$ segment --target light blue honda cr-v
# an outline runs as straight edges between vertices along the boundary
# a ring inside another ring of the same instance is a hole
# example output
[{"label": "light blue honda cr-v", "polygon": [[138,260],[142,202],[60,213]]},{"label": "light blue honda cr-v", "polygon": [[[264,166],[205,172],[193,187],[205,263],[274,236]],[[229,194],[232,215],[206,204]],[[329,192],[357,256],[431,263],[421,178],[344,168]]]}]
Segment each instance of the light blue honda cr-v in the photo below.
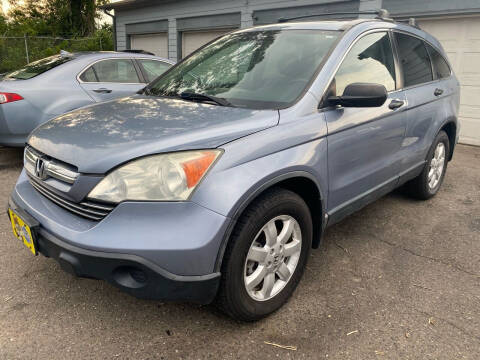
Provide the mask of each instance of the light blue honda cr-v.
[{"label": "light blue honda cr-v", "polygon": [[9,200],[9,213],[15,234],[33,252],[54,258],[66,270],[78,276],[102,279],[137,297],[207,303],[214,301],[226,312],[237,319],[256,320],[276,310],[286,302],[300,281],[311,248],[317,248],[325,228],[404,183],[414,197],[428,199],[438,192],[458,138],[459,85],[439,41],[418,28],[381,18],[346,21],[287,22],[232,32],[208,44],[156,79],[140,94],[84,108],[59,117],[38,127],[29,138],[25,153],[25,167]]}]

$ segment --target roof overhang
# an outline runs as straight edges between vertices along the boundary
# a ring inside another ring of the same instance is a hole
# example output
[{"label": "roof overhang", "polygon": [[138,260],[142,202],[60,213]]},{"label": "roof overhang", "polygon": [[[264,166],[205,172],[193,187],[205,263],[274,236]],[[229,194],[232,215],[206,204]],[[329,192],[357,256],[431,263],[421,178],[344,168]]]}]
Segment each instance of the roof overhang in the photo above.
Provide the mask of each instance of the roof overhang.
[{"label": "roof overhang", "polygon": [[121,10],[134,9],[140,6],[149,6],[158,4],[160,3],[177,2],[180,0],[124,0],[120,1],[114,2],[108,4],[102,5],[98,8],[106,10]]}]

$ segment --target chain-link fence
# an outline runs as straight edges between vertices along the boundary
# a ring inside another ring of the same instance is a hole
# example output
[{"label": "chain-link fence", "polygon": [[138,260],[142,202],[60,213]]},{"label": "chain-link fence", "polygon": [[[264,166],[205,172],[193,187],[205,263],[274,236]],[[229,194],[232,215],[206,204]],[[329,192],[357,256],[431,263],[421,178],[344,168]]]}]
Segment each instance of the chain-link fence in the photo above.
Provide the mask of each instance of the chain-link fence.
[{"label": "chain-link fence", "polygon": [[63,50],[71,52],[113,50],[113,44],[110,32],[99,32],[96,37],[86,38],[70,39],[54,37],[37,36],[33,37],[28,36],[0,37],[0,74],[17,69],[28,63],[56,54]]}]

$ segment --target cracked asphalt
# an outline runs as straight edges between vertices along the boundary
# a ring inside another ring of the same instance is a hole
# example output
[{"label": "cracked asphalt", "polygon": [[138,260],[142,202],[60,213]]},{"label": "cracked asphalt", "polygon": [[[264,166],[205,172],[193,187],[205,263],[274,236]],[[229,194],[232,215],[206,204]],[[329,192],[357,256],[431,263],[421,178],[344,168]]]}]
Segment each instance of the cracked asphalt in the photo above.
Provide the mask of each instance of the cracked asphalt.
[{"label": "cracked asphalt", "polygon": [[[304,359],[478,359],[480,352],[480,148],[458,146],[454,159],[449,165],[443,188],[435,198],[426,202],[415,201],[397,191],[374,203],[328,230],[320,249],[312,251],[304,277],[290,302],[279,311],[265,320],[250,324],[233,322],[210,307],[137,300],[100,281],[75,278],[63,272],[55,262],[41,256],[35,257],[10,234],[10,226],[5,215],[4,205],[21,169],[22,151],[0,148],[0,204],[0,265],[0,359]],[[297,350],[288,350],[264,343],[294,346]]]}]

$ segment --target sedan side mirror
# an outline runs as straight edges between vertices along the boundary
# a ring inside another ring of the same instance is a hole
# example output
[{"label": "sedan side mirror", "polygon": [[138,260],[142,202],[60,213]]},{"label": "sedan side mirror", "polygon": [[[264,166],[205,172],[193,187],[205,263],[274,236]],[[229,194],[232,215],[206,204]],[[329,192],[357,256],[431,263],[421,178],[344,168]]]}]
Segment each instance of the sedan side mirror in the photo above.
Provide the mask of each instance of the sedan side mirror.
[{"label": "sedan side mirror", "polygon": [[326,99],[329,106],[334,106],[339,105],[345,107],[379,107],[383,105],[387,98],[387,91],[384,85],[369,83],[352,83],[345,88],[342,96],[331,96]]}]

